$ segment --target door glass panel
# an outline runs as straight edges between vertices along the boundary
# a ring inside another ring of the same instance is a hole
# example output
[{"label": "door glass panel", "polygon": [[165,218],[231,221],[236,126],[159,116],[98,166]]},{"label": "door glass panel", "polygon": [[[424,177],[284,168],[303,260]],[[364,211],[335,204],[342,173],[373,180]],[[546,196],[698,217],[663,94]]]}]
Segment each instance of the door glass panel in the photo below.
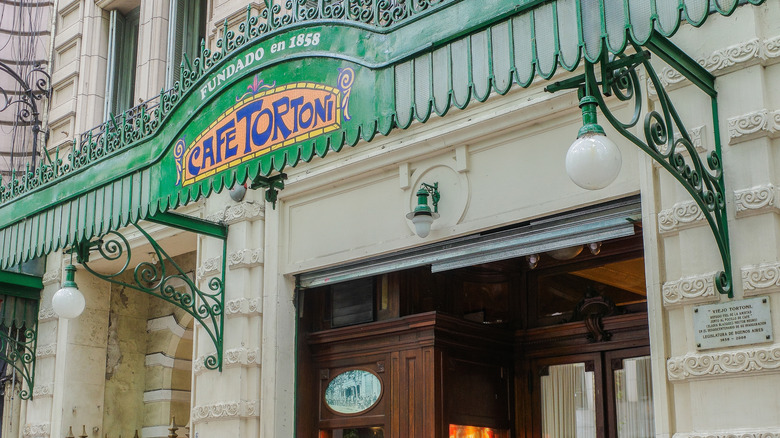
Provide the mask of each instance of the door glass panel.
[{"label": "door glass panel", "polygon": [[650,356],[625,359],[622,362],[622,369],[614,370],[615,394],[615,400],[617,419],[617,430],[619,438],[637,438],[654,437],[653,396],[650,369]]},{"label": "door glass panel", "polygon": [[319,438],[384,438],[384,431],[382,427],[366,427],[362,428],[352,428],[328,430],[320,431]]},{"label": "door glass panel", "polygon": [[547,375],[541,377],[542,413],[542,434],[544,438],[596,438],[596,429],[595,374],[591,371],[586,371],[585,363],[574,363],[561,365],[549,366]]}]

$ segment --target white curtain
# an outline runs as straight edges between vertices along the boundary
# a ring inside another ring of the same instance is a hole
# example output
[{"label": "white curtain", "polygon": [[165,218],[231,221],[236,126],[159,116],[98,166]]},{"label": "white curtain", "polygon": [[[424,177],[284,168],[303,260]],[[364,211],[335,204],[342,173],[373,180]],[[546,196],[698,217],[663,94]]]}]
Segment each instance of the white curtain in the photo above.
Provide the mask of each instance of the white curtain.
[{"label": "white curtain", "polygon": [[618,438],[645,438],[654,437],[654,424],[650,361],[649,357],[627,359],[623,360],[623,370],[614,370],[615,384],[615,401],[617,413],[617,420]]},{"label": "white curtain", "polygon": [[585,372],[585,363],[576,363],[550,366],[548,375],[541,378],[542,394],[542,430],[544,438],[596,438],[595,383],[593,372]]}]

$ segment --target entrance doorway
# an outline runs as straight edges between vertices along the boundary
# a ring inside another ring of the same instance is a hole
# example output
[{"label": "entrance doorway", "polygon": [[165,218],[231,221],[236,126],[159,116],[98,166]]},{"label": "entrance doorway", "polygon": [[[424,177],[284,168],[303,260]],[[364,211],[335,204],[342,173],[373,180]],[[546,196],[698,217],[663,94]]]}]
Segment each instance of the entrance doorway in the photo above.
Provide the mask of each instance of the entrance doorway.
[{"label": "entrance doorway", "polygon": [[[654,437],[645,283],[641,225],[635,224],[633,235],[566,249],[490,262],[441,272],[432,272],[428,265],[303,290],[299,293],[297,429],[299,437],[446,437],[457,438]],[[372,388],[358,396],[344,397],[344,388]],[[327,392],[343,395],[328,402]]]}]

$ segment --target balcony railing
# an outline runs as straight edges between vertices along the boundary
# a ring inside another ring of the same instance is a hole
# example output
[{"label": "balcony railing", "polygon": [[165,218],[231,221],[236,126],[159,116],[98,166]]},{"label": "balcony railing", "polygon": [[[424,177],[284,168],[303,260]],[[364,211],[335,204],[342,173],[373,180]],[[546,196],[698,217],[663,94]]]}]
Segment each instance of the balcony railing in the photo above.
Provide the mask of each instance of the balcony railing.
[{"label": "balcony railing", "polygon": [[[263,6],[256,14],[251,6],[247,6],[245,19],[234,30],[230,29],[226,19],[215,45],[217,50],[206,49],[205,41],[201,42],[198,56],[190,60],[185,53],[180,66],[180,79],[173,87],[119,115],[112,115],[109,120],[81,134],[65,147],[57,147],[52,156],[48,155],[37,164],[28,165],[23,172],[12,171],[10,179],[0,186],[0,205],[38,188],[68,177],[71,173],[88,166],[95,162],[134,145],[156,133],[161,124],[177,104],[192,88],[196,82],[227,56],[271,32],[303,22],[322,21],[327,22],[344,21],[371,28],[390,29],[429,14],[443,7],[463,0],[264,0]],[[63,149],[71,149],[66,155],[61,153]]]}]

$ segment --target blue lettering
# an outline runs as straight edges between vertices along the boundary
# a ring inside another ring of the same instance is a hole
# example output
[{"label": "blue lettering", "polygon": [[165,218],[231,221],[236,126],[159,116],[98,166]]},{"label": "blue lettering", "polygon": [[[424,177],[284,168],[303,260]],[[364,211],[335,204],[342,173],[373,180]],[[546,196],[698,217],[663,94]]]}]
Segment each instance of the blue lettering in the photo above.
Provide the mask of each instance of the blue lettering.
[{"label": "blue lettering", "polygon": [[227,124],[217,129],[216,135],[217,137],[217,150],[219,151],[224,150],[224,158],[227,159],[236,155],[237,151],[237,144],[235,144],[235,137],[236,133],[234,120],[230,120]]},{"label": "blue lettering", "polygon": [[188,170],[191,176],[197,176],[201,170],[200,166],[195,165],[193,161],[198,159],[201,153],[201,149],[199,146],[195,146],[189,155],[188,160]]},{"label": "blue lettering", "polygon": [[[272,103],[274,110],[274,123],[276,127],[274,131],[273,140],[276,140],[278,137],[278,133],[281,132],[284,139],[288,138],[291,132],[289,128],[285,124],[282,116],[288,113],[290,108],[290,102],[288,97],[284,97]],[[283,112],[279,111],[282,106],[286,106]]]}]

